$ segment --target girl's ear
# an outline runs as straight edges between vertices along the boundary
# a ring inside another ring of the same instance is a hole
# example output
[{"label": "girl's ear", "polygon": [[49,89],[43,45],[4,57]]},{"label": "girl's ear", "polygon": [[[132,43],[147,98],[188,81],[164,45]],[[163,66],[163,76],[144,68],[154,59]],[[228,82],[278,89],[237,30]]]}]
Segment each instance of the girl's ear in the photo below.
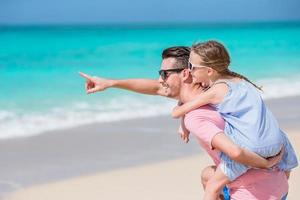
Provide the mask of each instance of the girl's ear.
[{"label": "girl's ear", "polygon": [[209,76],[211,76],[214,72],[215,70],[210,67],[208,67],[208,71],[207,71]]}]

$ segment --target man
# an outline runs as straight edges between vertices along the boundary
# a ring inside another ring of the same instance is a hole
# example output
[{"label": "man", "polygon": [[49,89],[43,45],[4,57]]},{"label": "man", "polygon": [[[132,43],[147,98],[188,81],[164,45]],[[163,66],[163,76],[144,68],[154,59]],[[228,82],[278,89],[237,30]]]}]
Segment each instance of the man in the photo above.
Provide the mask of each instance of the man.
[{"label": "man", "polygon": [[[179,100],[183,103],[192,99],[202,91],[201,85],[192,84],[192,78],[187,68],[188,64],[190,49],[186,47],[172,47],[163,51],[161,69],[159,72],[160,76],[158,80],[139,79],[117,80],[104,79],[95,77],[91,77],[82,73],[80,74],[87,79],[86,88],[88,94],[107,89],[112,87],[129,90],[145,94],[165,96]],[[252,153],[240,148],[236,145],[223,133],[224,125],[224,121],[218,113],[208,106],[197,109],[187,114],[182,124],[183,129],[181,136],[185,142],[188,142],[189,131],[193,133],[197,138],[202,146],[212,158],[217,166],[219,162],[219,150],[228,155],[231,159],[248,165],[260,167],[266,167],[272,165],[276,160],[269,162]],[[288,189],[287,179],[283,171],[273,171],[258,169],[250,169],[245,174],[234,181],[229,185],[232,199],[281,199],[287,193]],[[214,174],[215,166],[211,166],[204,169],[202,176],[203,187],[207,183]],[[278,155],[277,159],[281,158]]]}]

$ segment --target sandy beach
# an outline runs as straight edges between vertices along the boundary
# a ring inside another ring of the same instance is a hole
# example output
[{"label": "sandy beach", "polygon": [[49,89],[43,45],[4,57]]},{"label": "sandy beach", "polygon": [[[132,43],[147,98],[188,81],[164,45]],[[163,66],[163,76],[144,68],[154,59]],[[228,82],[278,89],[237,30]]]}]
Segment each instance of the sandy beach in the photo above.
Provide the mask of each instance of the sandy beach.
[{"label": "sandy beach", "polygon": [[[182,143],[177,133],[177,121],[168,116],[158,117],[90,125],[71,129],[52,132],[32,137],[4,140],[0,141],[0,155],[1,161],[0,184],[2,199],[21,200],[60,199],[64,200],[89,199],[105,199],[109,200],[120,199],[141,199],[145,200],[156,199],[200,199],[203,192],[200,182],[200,175],[201,169],[212,163],[209,157],[205,155],[193,137],[188,145]],[[296,104],[300,102],[300,97],[290,97],[268,101],[269,106],[279,121],[282,128],[288,135],[298,155],[300,151],[300,107]],[[296,200],[298,196],[296,190],[300,184],[300,171],[298,166],[292,173],[290,180],[289,200]]]}]

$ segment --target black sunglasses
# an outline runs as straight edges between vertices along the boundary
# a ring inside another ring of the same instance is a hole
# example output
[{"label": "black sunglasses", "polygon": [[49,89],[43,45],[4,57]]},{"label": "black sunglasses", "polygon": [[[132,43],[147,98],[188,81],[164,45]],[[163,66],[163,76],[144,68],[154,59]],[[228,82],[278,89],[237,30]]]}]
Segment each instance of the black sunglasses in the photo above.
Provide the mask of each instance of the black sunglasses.
[{"label": "black sunglasses", "polygon": [[163,70],[159,70],[159,74],[161,77],[163,81],[165,81],[171,73],[169,72],[175,72],[177,73],[182,71],[183,70],[185,69],[183,68],[177,68],[173,69],[169,69]]}]

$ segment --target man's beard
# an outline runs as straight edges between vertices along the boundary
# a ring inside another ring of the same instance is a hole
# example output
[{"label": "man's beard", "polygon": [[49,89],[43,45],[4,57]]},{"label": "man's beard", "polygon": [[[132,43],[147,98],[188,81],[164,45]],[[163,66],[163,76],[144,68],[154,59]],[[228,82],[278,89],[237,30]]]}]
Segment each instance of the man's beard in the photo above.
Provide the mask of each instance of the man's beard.
[{"label": "man's beard", "polygon": [[170,88],[168,84],[166,83],[162,83],[162,87],[164,92],[164,96],[168,97],[172,97],[172,93]]}]

